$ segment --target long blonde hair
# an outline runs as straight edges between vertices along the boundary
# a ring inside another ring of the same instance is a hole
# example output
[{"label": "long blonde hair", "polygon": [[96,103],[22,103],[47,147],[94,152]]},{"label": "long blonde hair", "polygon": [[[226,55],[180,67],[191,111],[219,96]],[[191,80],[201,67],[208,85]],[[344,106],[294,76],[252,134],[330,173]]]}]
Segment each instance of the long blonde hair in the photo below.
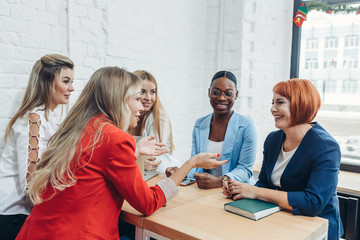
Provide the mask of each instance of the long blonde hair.
[{"label": "long blonde hair", "polygon": [[127,102],[130,96],[140,90],[141,84],[141,80],[135,75],[123,69],[116,67],[105,67],[96,71],[92,76],[80,95],[78,100],[72,108],[62,124],[50,140],[47,150],[43,154],[35,172],[32,173],[28,188],[31,201],[36,204],[43,201],[41,194],[49,183],[56,190],[61,191],[75,184],[76,180],[74,175],[75,171],[73,161],[80,161],[74,157],[76,151],[82,152],[78,145],[84,130],[87,125],[93,117],[100,114],[104,114],[108,121],[101,123],[95,122],[97,131],[89,146],[93,150],[96,145],[101,143],[101,132],[103,127],[107,124],[112,124],[125,131],[127,131],[130,121],[130,116],[131,112]]},{"label": "long blonde hair", "polygon": [[[166,115],[166,112],[159,98],[158,93],[158,89],[157,82],[154,76],[150,73],[144,70],[137,70],[133,72],[133,73],[140,77],[143,80],[148,80],[152,82],[155,86],[156,90],[155,94],[156,94],[155,100],[153,105],[150,111],[146,112],[145,112],[140,130],[140,135],[141,137],[144,131],[146,122],[151,113],[153,114],[154,131],[157,135],[157,140],[161,142],[165,139],[162,139],[161,130],[161,126],[160,121],[161,115]],[[170,153],[172,153],[174,149],[172,131],[170,120],[169,119],[170,137]]]},{"label": "long blonde hair", "polygon": [[22,117],[29,111],[37,107],[44,105],[45,117],[47,120],[49,108],[54,91],[54,87],[55,77],[59,76],[62,69],[65,68],[73,69],[74,65],[72,61],[68,58],[64,56],[57,54],[49,54],[45,55],[35,62],[31,72],[21,105],[17,112],[12,118],[9,123],[5,135],[5,143],[11,131],[11,129],[16,120]]}]

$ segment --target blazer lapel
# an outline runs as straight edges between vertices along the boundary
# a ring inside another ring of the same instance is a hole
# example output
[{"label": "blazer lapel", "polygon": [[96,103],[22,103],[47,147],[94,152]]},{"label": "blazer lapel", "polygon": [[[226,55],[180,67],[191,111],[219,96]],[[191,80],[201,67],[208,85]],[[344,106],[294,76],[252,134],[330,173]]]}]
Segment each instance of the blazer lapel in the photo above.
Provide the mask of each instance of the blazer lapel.
[{"label": "blazer lapel", "polygon": [[283,131],[279,131],[278,134],[280,134],[280,137],[275,136],[273,139],[273,142],[270,143],[269,150],[268,155],[267,153],[268,160],[267,169],[266,167],[267,174],[266,174],[268,182],[272,184],[271,180],[271,176],[272,172],[277,160],[281,150],[285,135]]},{"label": "blazer lapel", "polygon": [[204,120],[201,124],[200,127],[199,131],[200,137],[199,136],[200,142],[200,153],[203,152],[207,152],[208,142],[211,121],[213,114],[209,114]]},{"label": "blazer lapel", "polygon": [[[314,146],[316,146],[313,141],[311,141],[313,134],[313,129],[310,129],[305,135],[291,159],[286,167],[283,172],[282,177],[284,176],[291,175],[295,172],[299,170],[301,168],[306,168],[308,163],[309,155],[311,156],[312,152],[313,152]],[[282,182],[281,185],[283,186]]]},{"label": "blazer lapel", "polygon": [[[236,162],[232,161],[232,156],[234,145],[236,142],[236,137],[240,127],[241,127],[238,122],[239,119],[235,113],[233,113],[228,123],[228,125],[226,131],[223,145],[222,156],[221,160],[228,160],[227,164],[222,165],[223,171],[227,172],[231,170],[231,164],[236,165],[232,167],[235,167],[237,164],[237,160]],[[237,125],[239,126],[235,128],[236,124]]]}]

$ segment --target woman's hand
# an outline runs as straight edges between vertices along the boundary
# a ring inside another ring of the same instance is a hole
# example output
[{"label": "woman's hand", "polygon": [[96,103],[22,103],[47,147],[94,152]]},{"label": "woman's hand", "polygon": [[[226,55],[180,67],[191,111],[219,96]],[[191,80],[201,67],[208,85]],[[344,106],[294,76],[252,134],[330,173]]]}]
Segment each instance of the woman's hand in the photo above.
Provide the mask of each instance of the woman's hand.
[{"label": "woman's hand", "polygon": [[160,165],[162,161],[161,160],[157,161],[156,162],[156,157],[146,156],[144,156],[144,170],[149,171],[157,170],[158,166]]},{"label": "woman's hand", "polygon": [[223,190],[223,194],[228,198],[232,198],[232,195],[229,188],[229,180],[225,181],[223,181],[222,190]]},{"label": "woman's hand", "polygon": [[232,197],[233,200],[236,200],[244,198],[254,199],[258,199],[257,192],[258,187],[246,183],[242,183],[240,182],[235,180],[229,179],[227,189],[224,185],[223,190],[223,194],[228,197]]},{"label": "woman's hand", "polygon": [[158,156],[169,152],[166,148],[162,148],[166,145],[164,143],[160,143],[160,142],[155,141],[154,142],[155,136],[148,136],[150,137],[145,137],[138,141],[137,144],[136,152],[135,154],[137,158],[139,155]]},{"label": "woman's hand", "polygon": [[221,155],[220,154],[214,153],[199,153],[191,158],[190,160],[192,161],[194,165],[193,167],[197,167],[207,169],[212,169],[220,166],[228,162],[227,160],[223,160],[219,161],[215,158],[217,158]]},{"label": "woman's hand", "polygon": [[222,186],[222,177],[216,177],[208,173],[194,173],[194,176],[196,180],[198,187],[202,189],[208,189],[220,187]]},{"label": "woman's hand", "polygon": [[294,209],[289,204],[287,196],[287,192],[283,191],[264,188],[259,187],[244,183],[239,182],[231,179],[226,182],[228,182],[228,186],[223,185],[223,193],[226,197],[231,198],[235,200],[246,198],[251,199],[258,199],[267,202],[273,203],[282,207],[288,210],[292,211]]},{"label": "woman's hand", "polygon": [[192,168],[197,167],[208,169],[210,169],[218,167],[228,162],[227,160],[217,161],[216,158],[220,156],[219,154],[215,153],[201,153],[199,154],[194,156],[190,159],[186,161],[183,165],[174,172],[173,173],[170,177],[174,182],[178,186],[181,182],[186,176]]},{"label": "woman's hand", "polygon": [[165,173],[167,177],[169,177],[175,172],[179,169],[179,168],[175,166],[176,167],[170,167],[166,168],[166,169]]}]

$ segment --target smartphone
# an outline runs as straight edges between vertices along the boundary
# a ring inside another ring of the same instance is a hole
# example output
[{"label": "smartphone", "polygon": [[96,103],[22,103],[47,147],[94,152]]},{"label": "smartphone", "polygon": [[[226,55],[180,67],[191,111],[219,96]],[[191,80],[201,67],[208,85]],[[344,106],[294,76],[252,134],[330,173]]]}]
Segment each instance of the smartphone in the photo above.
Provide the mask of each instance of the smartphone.
[{"label": "smartphone", "polygon": [[196,182],[196,179],[190,178],[186,178],[179,184],[182,186],[186,186]]}]

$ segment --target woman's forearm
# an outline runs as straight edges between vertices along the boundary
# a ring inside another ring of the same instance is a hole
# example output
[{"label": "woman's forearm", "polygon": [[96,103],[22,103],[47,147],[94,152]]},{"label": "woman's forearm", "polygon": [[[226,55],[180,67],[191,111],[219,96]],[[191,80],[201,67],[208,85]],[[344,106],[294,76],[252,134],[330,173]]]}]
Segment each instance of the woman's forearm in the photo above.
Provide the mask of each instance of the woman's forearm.
[{"label": "woman's forearm", "polygon": [[187,175],[190,170],[195,167],[195,163],[194,165],[193,160],[192,158],[188,160],[182,165],[182,166],[173,173],[170,177],[174,182],[177,186],[180,185],[180,184]]},{"label": "woman's forearm", "polygon": [[180,185],[181,182],[187,175],[192,168],[197,167],[208,169],[212,169],[220,166],[228,162],[229,161],[225,160],[217,161],[216,158],[220,156],[220,154],[214,153],[201,153],[194,156],[188,160],[178,169],[173,173],[170,177],[174,182],[176,185]]},{"label": "woman's forearm", "polygon": [[278,205],[288,210],[292,211],[293,209],[289,204],[287,196],[287,192],[264,188],[259,187],[255,187],[255,194],[257,197],[257,199],[264,201],[273,203]]}]

